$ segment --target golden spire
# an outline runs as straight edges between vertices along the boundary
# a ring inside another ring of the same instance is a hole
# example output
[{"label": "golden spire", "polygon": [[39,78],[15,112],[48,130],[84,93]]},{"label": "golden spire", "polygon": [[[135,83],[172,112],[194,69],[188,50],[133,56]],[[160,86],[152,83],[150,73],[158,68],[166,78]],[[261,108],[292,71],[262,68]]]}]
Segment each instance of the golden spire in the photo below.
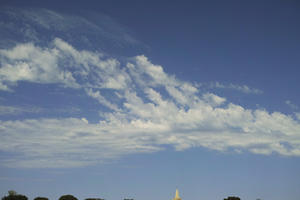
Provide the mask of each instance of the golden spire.
[{"label": "golden spire", "polygon": [[175,196],[173,200],[181,200],[180,196],[179,198],[179,192],[177,188],[176,191]]},{"label": "golden spire", "polygon": [[176,189],[175,199],[176,198],[180,198],[179,195],[178,189]]}]

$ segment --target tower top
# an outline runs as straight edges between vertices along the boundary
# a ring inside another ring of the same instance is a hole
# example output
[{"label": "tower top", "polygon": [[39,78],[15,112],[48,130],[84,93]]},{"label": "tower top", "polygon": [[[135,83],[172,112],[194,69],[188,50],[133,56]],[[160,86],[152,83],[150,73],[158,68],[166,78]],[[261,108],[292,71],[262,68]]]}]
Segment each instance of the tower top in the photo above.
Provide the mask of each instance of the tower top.
[{"label": "tower top", "polygon": [[177,188],[176,191],[175,198],[181,198],[179,196],[179,192]]},{"label": "tower top", "polygon": [[179,192],[177,188],[176,191],[175,196],[173,200],[181,200],[180,196],[179,198]]}]

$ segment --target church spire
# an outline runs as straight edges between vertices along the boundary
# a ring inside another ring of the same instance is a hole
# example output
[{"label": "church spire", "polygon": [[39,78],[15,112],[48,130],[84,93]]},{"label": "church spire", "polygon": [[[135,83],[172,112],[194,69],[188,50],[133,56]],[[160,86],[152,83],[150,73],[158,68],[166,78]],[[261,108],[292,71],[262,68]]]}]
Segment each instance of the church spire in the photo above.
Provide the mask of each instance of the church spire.
[{"label": "church spire", "polygon": [[176,191],[175,198],[181,198],[179,196],[179,192],[177,188]]},{"label": "church spire", "polygon": [[179,192],[177,188],[176,191],[175,196],[173,200],[181,200],[180,196],[179,198]]}]

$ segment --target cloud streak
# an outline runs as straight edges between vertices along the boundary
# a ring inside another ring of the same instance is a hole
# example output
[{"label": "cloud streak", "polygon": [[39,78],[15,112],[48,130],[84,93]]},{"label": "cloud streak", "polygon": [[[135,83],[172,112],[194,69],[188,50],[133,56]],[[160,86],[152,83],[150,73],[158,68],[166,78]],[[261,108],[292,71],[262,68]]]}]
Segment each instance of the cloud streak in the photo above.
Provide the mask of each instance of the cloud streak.
[{"label": "cloud streak", "polygon": [[290,100],[286,100],[285,102],[287,106],[288,105],[291,109],[296,110],[299,108],[296,104],[292,103]]},{"label": "cloud streak", "polygon": [[22,107],[6,106],[1,106],[0,104],[0,116],[3,115],[18,115],[24,113],[38,113],[42,111],[42,109],[41,108],[33,107]]},{"label": "cloud streak", "polygon": [[228,101],[224,98],[209,92],[203,93],[193,84],[179,79],[166,73],[162,66],[153,64],[146,56],[142,55],[130,58],[123,62],[116,59],[107,57],[95,51],[79,50],[62,39],[56,38],[46,47],[41,47],[31,43],[19,44],[13,48],[0,50],[1,63],[0,74],[0,83],[12,91],[22,80],[38,84],[56,84],[60,87],[80,90],[92,99],[97,100],[99,104],[107,108],[106,110],[99,109],[100,114],[98,123],[89,123],[86,118],[44,118],[8,121],[0,121],[0,151],[13,153],[12,159],[1,159],[2,165],[13,167],[77,167],[91,165],[111,159],[115,159],[127,154],[156,152],[163,150],[165,145],[172,147],[176,150],[181,151],[194,147],[201,147],[224,152],[233,150],[239,152],[247,151],[252,153],[269,155],[274,153],[286,156],[300,156],[300,122],[298,118],[276,112],[270,113],[265,110],[257,109],[247,109]]},{"label": "cloud streak", "polygon": [[210,84],[210,88],[227,89],[234,90],[247,94],[262,94],[263,92],[264,91],[254,88],[250,88],[249,86],[245,85],[240,85],[229,83],[231,84],[224,84],[217,82]]},{"label": "cloud streak", "polygon": [[41,8],[27,8],[5,7],[5,6],[0,9],[1,22],[0,20],[0,46],[8,47],[16,44],[19,42],[26,42],[31,41],[40,45],[46,44],[54,38],[58,36],[69,42],[74,43],[78,46],[84,46],[102,51],[106,51],[122,49],[128,49],[128,46],[144,48],[142,43],[133,38],[127,29],[110,18],[110,17],[103,14],[88,12],[81,12],[81,16],[69,14]]}]

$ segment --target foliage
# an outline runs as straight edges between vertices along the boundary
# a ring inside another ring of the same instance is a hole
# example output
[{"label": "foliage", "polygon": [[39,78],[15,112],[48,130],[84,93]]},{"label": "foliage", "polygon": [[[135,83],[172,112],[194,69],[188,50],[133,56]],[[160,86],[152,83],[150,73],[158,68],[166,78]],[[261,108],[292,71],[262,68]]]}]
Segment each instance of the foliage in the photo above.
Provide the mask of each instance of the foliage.
[{"label": "foliage", "polygon": [[2,197],[2,200],[28,200],[28,199],[25,195],[17,194],[18,193],[12,190],[11,190],[9,191],[8,192],[8,196],[6,196]]},{"label": "foliage", "polygon": [[79,200],[77,198],[72,195],[63,195],[58,199],[61,200]]},{"label": "foliage", "polygon": [[9,190],[8,193],[9,196],[12,196],[17,195],[17,192],[13,190]]},{"label": "foliage", "polygon": [[104,200],[106,199],[98,198],[87,198],[84,200]]},{"label": "foliage", "polygon": [[37,197],[35,198],[33,199],[35,200],[50,200],[46,197]]},{"label": "foliage", "polygon": [[240,198],[238,197],[233,196],[229,196],[227,199],[225,198],[224,200],[240,200]]}]

